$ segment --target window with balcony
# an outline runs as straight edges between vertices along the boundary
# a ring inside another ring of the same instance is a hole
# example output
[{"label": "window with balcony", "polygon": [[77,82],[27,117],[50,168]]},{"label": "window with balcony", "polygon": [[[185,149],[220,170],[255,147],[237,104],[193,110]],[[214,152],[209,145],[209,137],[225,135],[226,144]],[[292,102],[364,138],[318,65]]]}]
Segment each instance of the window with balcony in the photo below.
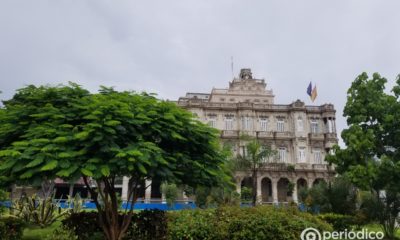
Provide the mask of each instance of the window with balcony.
[{"label": "window with balcony", "polygon": [[298,118],[297,121],[297,129],[299,132],[303,132],[304,131],[304,127],[303,120],[302,118]]},{"label": "window with balcony", "polygon": [[233,130],[233,116],[225,116],[225,130]]},{"label": "window with balcony", "polygon": [[320,164],[324,163],[322,161],[322,157],[321,150],[319,149],[315,149],[313,150],[314,158],[314,163],[316,164]]},{"label": "window with balcony", "polygon": [[242,119],[242,128],[243,130],[247,130],[247,131],[251,130],[252,126],[252,118],[247,116],[243,116]]},{"label": "window with balcony", "polygon": [[278,150],[278,155],[279,159],[278,159],[280,163],[285,163],[286,161],[286,148],[282,147],[281,146]]},{"label": "window with balcony", "polygon": [[315,119],[313,119],[310,121],[311,133],[318,133],[318,121]]},{"label": "window with balcony", "polygon": [[285,128],[284,130],[284,120],[282,119],[277,119],[277,131],[280,132],[284,132]]},{"label": "window with balcony", "polygon": [[260,118],[260,130],[263,131],[267,131],[268,129],[268,119],[264,117],[265,118]]},{"label": "window with balcony", "polygon": [[305,163],[306,161],[306,148],[304,147],[299,147],[298,152],[298,162],[301,163]]}]

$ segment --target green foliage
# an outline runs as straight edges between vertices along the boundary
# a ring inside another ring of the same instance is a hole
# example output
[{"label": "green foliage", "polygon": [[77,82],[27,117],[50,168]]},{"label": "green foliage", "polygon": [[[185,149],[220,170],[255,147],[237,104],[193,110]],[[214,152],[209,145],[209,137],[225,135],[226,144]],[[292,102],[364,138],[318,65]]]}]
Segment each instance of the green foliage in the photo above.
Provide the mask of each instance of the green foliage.
[{"label": "green foliage", "polygon": [[299,239],[301,232],[308,227],[314,227],[320,230],[331,230],[330,226],[317,218],[309,214],[300,212],[293,208],[286,209],[282,208],[278,209],[270,206],[259,206],[252,208],[224,207],[215,209],[199,210],[187,210],[176,212],[168,212],[168,239],[172,239],[176,240],[183,239],[215,239],[219,240],[232,239],[265,239],[284,240]]},{"label": "green foliage", "polygon": [[29,197],[23,197],[13,205],[14,211],[15,216],[26,222],[34,224],[43,228],[52,224],[67,213],[67,211],[60,208],[58,203],[54,203],[52,198],[42,199],[36,195]]},{"label": "green foliage", "polygon": [[52,233],[46,237],[46,240],[78,240],[78,238],[74,233],[73,231],[62,227],[57,227]]},{"label": "green foliage", "polygon": [[252,179],[252,203],[254,207],[257,202],[257,178],[259,169],[261,168],[263,164],[267,163],[270,158],[276,155],[276,151],[272,150],[270,146],[263,146],[258,140],[253,138],[249,136],[241,136],[242,140],[247,140],[248,142],[246,145],[246,154],[239,154],[235,160],[235,166],[236,170],[243,171],[250,171]]},{"label": "green foliage", "polygon": [[[348,128],[343,130],[341,135],[346,147],[342,149],[338,145],[334,149],[335,155],[328,156],[327,160],[336,165],[336,169],[339,173],[347,175],[356,186],[364,190],[374,192],[376,208],[380,208],[386,216],[380,218],[380,223],[385,231],[385,235],[389,238],[394,238],[396,228],[394,220],[400,212],[400,130],[400,103],[399,99],[400,95],[400,76],[397,77],[395,85],[392,90],[393,95],[386,93],[385,88],[387,80],[375,72],[370,79],[366,73],[362,73],[353,82],[347,93],[347,101],[344,111],[344,115],[347,119]],[[386,196],[382,197],[378,197],[380,191],[385,191]]]},{"label": "green foliage", "polygon": [[252,198],[252,189],[247,187],[242,187],[241,190],[241,200],[244,202],[251,202]]},{"label": "green foliage", "polygon": [[357,199],[357,191],[355,187],[351,184],[347,178],[343,177],[337,177],[329,184],[324,183],[326,182],[321,182],[310,189],[304,188],[299,189],[299,200],[306,205],[308,211],[313,212],[318,211],[324,213],[329,213],[329,212],[341,214],[355,214],[357,207],[358,200]]},{"label": "green foliage", "polygon": [[104,238],[102,232],[101,228],[98,221],[98,212],[80,212],[78,213],[73,213],[69,215],[64,219],[62,221],[62,227],[71,231],[77,236],[79,240],[86,240],[93,239],[93,236],[101,235],[97,239],[99,240]]},{"label": "green foliage", "polygon": [[9,199],[9,196],[7,192],[1,189],[0,190],[0,217],[3,214],[6,208],[2,203],[5,203],[3,202]]},{"label": "green foliage", "polygon": [[[165,239],[167,229],[167,218],[164,211],[156,210],[143,210],[133,215],[131,223],[124,239],[136,239],[140,240]],[[85,240],[104,239],[101,228],[98,221],[98,212],[82,212],[80,213],[75,213],[70,215],[62,221],[63,228],[70,230],[77,236],[79,240]],[[120,213],[119,217],[121,220],[123,216]]]},{"label": "green foliage", "polygon": [[75,194],[75,196],[74,197],[68,196],[67,205],[68,203],[68,214],[72,214],[81,212],[82,210],[83,212],[84,201],[79,194]]},{"label": "green foliage", "polygon": [[21,220],[17,218],[13,217],[3,217],[1,218],[0,219],[0,235],[1,239],[6,240],[20,240],[22,236],[24,228],[25,228],[25,223]]},{"label": "green foliage", "polygon": [[355,223],[355,219],[354,217],[349,215],[345,215],[333,213],[324,213],[326,214],[322,214],[318,215],[319,218],[328,223],[331,224],[335,231],[343,231],[346,229],[350,230]]},{"label": "green foliage", "polygon": [[159,210],[143,210],[138,213],[134,214],[133,217],[132,222],[125,238],[127,240],[131,239],[146,240],[151,240],[155,239],[160,240],[165,240],[167,235],[167,217],[166,212]]},{"label": "green foliage", "polygon": [[[67,181],[73,181],[82,177],[95,202],[99,212],[112,217],[100,217],[107,239],[121,238],[130,221],[128,217],[119,222],[117,214],[118,198],[114,183],[116,178],[126,176],[131,178],[130,199],[135,202],[136,197],[131,194],[137,192],[138,187],[143,180],[155,178],[170,182],[183,183],[193,187],[200,185],[208,186],[223,185],[232,181],[226,170],[226,158],[221,151],[218,140],[218,131],[194,119],[192,114],[171,102],[161,101],[147,93],[119,92],[103,87],[98,94],[91,94],[74,83],[68,86],[42,87],[30,86],[19,90],[12,99],[5,101],[0,116],[0,174],[5,182],[29,183],[37,186],[45,179],[52,179],[59,177]],[[91,179],[99,187],[92,190]]]},{"label": "green foliage", "polygon": [[231,188],[215,187],[210,187],[200,186],[196,188],[195,193],[195,202],[197,207],[202,208],[214,207],[228,205],[239,205],[240,203],[240,195],[236,191]]},{"label": "green foliage", "polygon": [[171,207],[172,207],[176,200],[178,196],[178,186],[177,188],[176,184],[169,184],[165,183],[161,185],[161,189],[163,194],[165,194],[166,201],[168,206]]}]

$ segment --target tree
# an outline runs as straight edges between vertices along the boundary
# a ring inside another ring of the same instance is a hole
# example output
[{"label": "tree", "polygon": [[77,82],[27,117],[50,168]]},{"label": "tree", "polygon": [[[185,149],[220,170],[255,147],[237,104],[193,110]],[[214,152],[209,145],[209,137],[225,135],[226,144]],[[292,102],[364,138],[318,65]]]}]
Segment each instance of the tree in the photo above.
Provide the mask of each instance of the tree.
[{"label": "tree", "polygon": [[[69,86],[41,87],[29,86],[19,90],[11,100],[4,102],[4,108],[0,116],[0,173],[4,181],[11,182],[39,184],[45,180],[51,180],[58,177],[68,181],[72,181],[82,177],[96,205],[99,215],[99,221],[107,239],[112,240],[122,239],[130,224],[140,184],[147,179],[157,178],[164,181],[191,186],[203,185],[212,186],[231,179],[223,169],[225,159],[220,150],[216,131],[193,118],[192,114],[180,108],[173,103],[158,100],[154,96],[145,93],[119,92],[109,88],[101,88],[98,94],[92,94],[75,84]],[[127,176],[131,179],[128,194],[129,203],[125,209],[123,217],[119,217],[119,207],[117,193],[114,185],[116,178]]]},{"label": "tree", "polygon": [[350,215],[354,215],[357,209],[357,190],[346,177],[340,176],[336,178],[332,182],[328,184],[323,181],[309,189],[305,188],[300,189],[299,193],[300,201],[306,205],[311,212],[318,211],[323,213],[327,213],[331,212],[345,215],[346,214]]},{"label": "tree", "polygon": [[[252,203],[254,207],[257,202],[257,190],[258,174],[263,164],[265,164],[265,160],[277,154],[277,153],[268,146],[264,146],[257,140],[252,139],[246,145],[246,153],[238,154],[236,161],[236,169],[244,171],[250,171],[252,180]],[[244,135],[243,139],[247,139],[248,137]]]},{"label": "tree", "polygon": [[376,207],[380,206],[385,214],[380,216],[378,219],[384,230],[387,237],[394,238],[395,231],[395,220],[400,211],[400,104],[399,100],[400,92],[400,77],[397,78],[396,84],[392,90],[393,94],[385,93],[385,85],[387,80],[376,73],[370,79],[366,73],[363,73],[355,79],[347,93],[347,101],[344,111],[344,115],[347,119],[348,128],[343,130],[341,136],[347,148],[334,147],[334,155],[327,156],[327,160],[336,165],[336,169],[338,173],[344,174],[350,178],[353,183],[361,189],[371,191],[374,195],[378,203]]}]

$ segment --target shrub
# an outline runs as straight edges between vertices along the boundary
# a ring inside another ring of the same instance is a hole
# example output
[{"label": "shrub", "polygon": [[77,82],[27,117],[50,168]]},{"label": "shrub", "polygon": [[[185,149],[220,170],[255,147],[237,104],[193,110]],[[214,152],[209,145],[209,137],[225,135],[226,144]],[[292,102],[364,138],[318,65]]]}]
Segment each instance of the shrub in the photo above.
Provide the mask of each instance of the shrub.
[{"label": "shrub", "polygon": [[62,227],[58,227],[60,228],[56,228],[51,234],[46,237],[46,240],[77,240],[78,238],[72,230]]},{"label": "shrub", "polygon": [[176,184],[171,184],[163,183],[161,187],[163,194],[165,194],[166,201],[168,206],[171,207],[172,207],[176,200],[178,196],[178,186],[177,188]]},{"label": "shrub", "polygon": [[[79,240],[98,239],[102,239],[102,230],[98,223],[98,212],[80,212],[78,213],[72,213],[62,221],[62,226],[67,229],[72,230]],[[94,236],[97,236],[100,235],[100,238],[94,238]]]},{"label": "shrub", "polygon": [[331,224],[334,229],[338,231],[342,231],[346,229],[351,229],[352,225],[356,224],[355,223],[355,221],[354,217],[347,215],[338,214],[332,213],[324,213],[326,214],[322,214],[318,215],[319,218],[328,223]]},{"label": "shrub", "polygon": [[245,202],[251,202],[252,198],[252,189],[247,187],[242,187],[241,192],[241,200]]},{"label": "shrub", "polygon": [[0,218],[0,235],[1,239],[6,240],[17,240],[21,239],[25,225],[23,221],[17,218],[13,217],[6,217],[4,218]]},{"label": "shrub", "polygon": [[213,223],[215,216],[215,209],[196,209],[194,210],[185,210],[174,212],[168,212],[168,239],[184,240],[188,239],[195,240],[203,240],[213,239],[217,240],[220,239]]},{"label": "shrub", "polygon": [[308,227],[313,227],[322,230],[331,230],[331,226],[311,214],[299,212],[296,208],[277,208],[270,206],[259,206],[250,208],[228,207],[221,207],[216,209],[198,210],[187,210],[168,213],[168,239],[179,240],[183,240],[190,239],[194,240],[207,239],[213,239],[222,240],[226,239],[239,240],[265,239],[284,240],[290,240],[299,239],[301,232]]},{"label": "shrub", "polygon": [[[128,240],[131,239],[146,240],[159,239],[161,240],[166,239],[167,225],[167,221],[165,212],[160,210],[143,210],[133,215],[131,225],[128,230],[124,239]],[[67,229],[72,230],[79,240],[85,240],[104,239],[103,232],[99,224],[97,212],[81,212],[79,213],[72,213],[67,218],[62,221],[62,225]],[[122,219],[123,215],[121,213],[120,218]]]},{"label": "shrub", "polygon": [[144,210],[133,215],[132,222],[130,227],[125,238],[126,239],[154,240],[155,239],[162,240],[166,239],[167,229],[167,217],[165,212],[160,210]]},{"label": "shrub", "polygon": [[15,216],[27,222],[30,222],[41,227],[45,227],[50,225],[67,213],[67,211],[63,210],[59,207],[58,203],[54,203],[52,198],[48,198],[42,199],[36,195],[32,195],[34,196],[21,198],[21,199],[12,205],[16,213]]}]

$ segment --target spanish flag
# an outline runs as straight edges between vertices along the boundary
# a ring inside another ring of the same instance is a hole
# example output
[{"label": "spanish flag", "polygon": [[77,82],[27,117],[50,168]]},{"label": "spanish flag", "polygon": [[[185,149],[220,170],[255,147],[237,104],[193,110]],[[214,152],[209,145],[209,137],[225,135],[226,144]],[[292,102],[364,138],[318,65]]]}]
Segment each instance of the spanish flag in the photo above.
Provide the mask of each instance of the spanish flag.
[{"label": "spanish flag", "polygon": [[316,85],[315,85],[311,93],[311,98],[312,102],[314,102],[317,96],[317,90]]}]

